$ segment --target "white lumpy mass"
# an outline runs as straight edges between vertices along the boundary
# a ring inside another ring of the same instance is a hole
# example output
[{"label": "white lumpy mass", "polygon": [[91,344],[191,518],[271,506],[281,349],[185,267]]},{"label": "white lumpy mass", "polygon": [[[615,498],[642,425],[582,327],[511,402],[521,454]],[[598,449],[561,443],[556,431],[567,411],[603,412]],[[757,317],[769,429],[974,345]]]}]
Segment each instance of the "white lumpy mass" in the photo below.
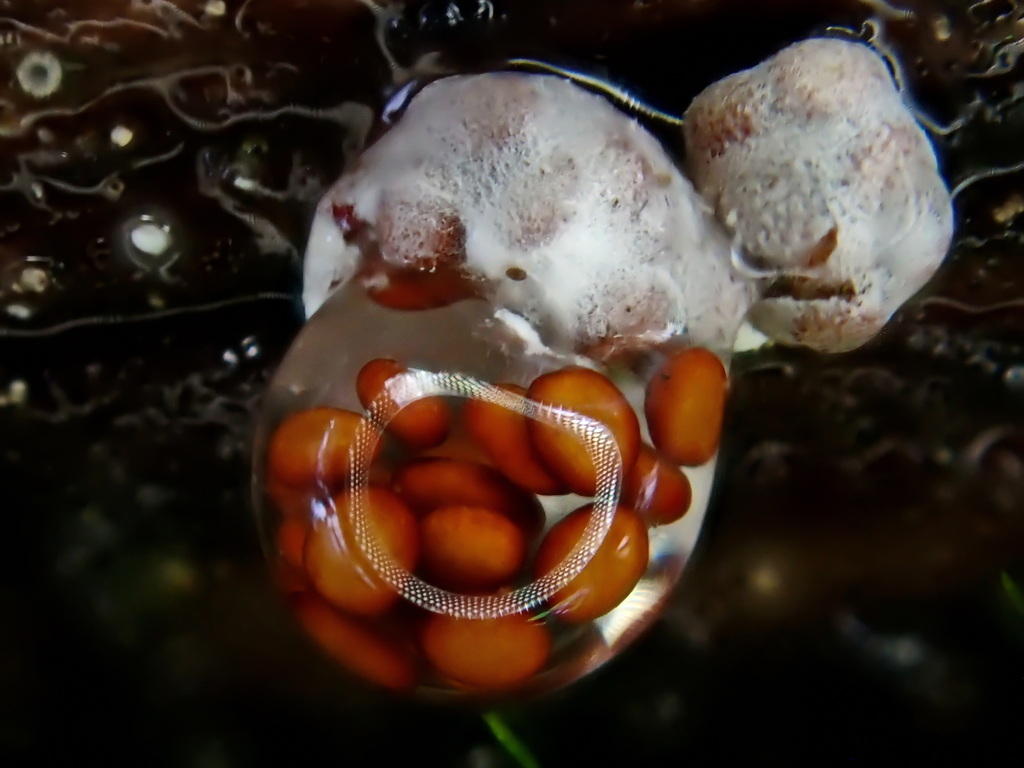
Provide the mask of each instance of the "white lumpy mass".
[{"label": "white lumpy mass", "polygon": [[427,86],[414,98],[397,124],[372,145],[327,193],[319,205],[306,255],[304,297],[306,312],[311,315],[337,286],[353,278],[366,251],[366,238],[345,238],[335,212],[347,206],[371,234],[375,254],[384,263],[398,267],[429,263],[452,246],[444,233],[459,232],[457,257],[467,273],[482,280],[496,312],[518,314],[538,330],[545,343],[556,347],[643,346],[679,335],[712,348],[728,347],[755,296],[756,287],[734,269],[730,238],[660,144],[641,126],[600,97],[557,77],[499,73],[446,78]]},{"label": "white lumpy mass", "polygon": [[731,233],[760,284],[763,299],[751,310],[750,320],[771,339],[828,351],[847,351],[873,338],[898,308],[928,281],[947,253],[954,228],[950,194],[939,173],[933,148],[903,101],[883,60],[866,45],[833,39],[812,39],[791,46],[755,67],[725,78],[702,92],[685,113],[688,174]]},{"label": "white lumpy mass", "polygon": [[[653,136],[603,98],[557,77],[508,73],[452,77],[430,84],[412,99],[404,115],[329,189],[318,208],[306,254],[304,303],[311,315],[336,287],[354,278],[368,257],[387,268],[456,266],[474,279],[500,319],[512,330],[528,327],[545,346],[602,357],[620,350],[644,349],[672,337],[716,349],[730,348],[745,316],[770,340],[834,353],[855,348],[874,338],[901,305],[924,286],[946,256],[953,233],[953,208],[932,147],[898,92],[883,60],[866,45],[833,39],[814,39],[795,44],[752,69],[726,77],[699,94],[684,116],[687,179]],[[373,274],[374,288],[389,280],[387,269]]]}]

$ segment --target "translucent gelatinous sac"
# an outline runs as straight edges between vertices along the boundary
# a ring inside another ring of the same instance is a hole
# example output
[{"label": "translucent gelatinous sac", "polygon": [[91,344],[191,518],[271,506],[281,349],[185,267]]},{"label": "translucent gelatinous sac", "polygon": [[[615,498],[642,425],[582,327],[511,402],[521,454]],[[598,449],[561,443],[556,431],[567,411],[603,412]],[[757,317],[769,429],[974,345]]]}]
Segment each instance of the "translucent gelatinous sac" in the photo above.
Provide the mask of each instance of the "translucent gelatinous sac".
[{"label": "translucent gelatinous sac", "polygon": [[405,112],[326,194],[319,206],[306,254],[304,296],[310,320],[282,365],[267,397],[265,451],[256,451],[263,528],[286,591],[316,597],[295,605],[310,634],[334,658],[369,681],[401,691],[414,668],[413,689],[470,693],[541,690],[566,683],[611,657],[653,619],[693,548],[707,502],[725,399],[725,366],[715,352],[729,348],[757,288],[735,265],[728,236],[652,135],[599,97],[558,78],[510,73],[449,78],[430,84],[411,100]]},{"label": "translucent gelatinous sac", "polygon": [[[724,398],[724,365],[709,351],[683,347],[654,349],[640,369],[655,372],[647,379],[630,368],[603,368],[572,355],[531,352],[508,342],[484,301],[470,300],[431,310],[396,310],[378,302],[355,280],[338,291],[304,328],[270,385],[255,461],[260,519],[275,573],[303,627],[328,656],[368,683],[396,691],[486,696],[534,693],[566,684],[613,656],[654,619],[695,543],[709,494]],[[443,412],[443,441],[403,439],[401,426],[432,421]],[[359,343],[338,344],[340,327]],[[691,442],[675,439],[673,428],[685,431]],[[666,385],[656,385],[660,371],[671,375]]]},{"label": "translucent gelatinous sac", "polygon": [[900,96],[881,57],[865,45],[836,39],[812,39],[791,46],[753,68],[727,77],[698,94],[684,117],[688,169],[694,183],[741,246],[752,275],[760,277],[762,298],[749,317],[762,332],[778,341],[832,352],[859,347],[878,333],[895,311],[931,278],[948,251],[953,229],[953,208],[931,144]]}]

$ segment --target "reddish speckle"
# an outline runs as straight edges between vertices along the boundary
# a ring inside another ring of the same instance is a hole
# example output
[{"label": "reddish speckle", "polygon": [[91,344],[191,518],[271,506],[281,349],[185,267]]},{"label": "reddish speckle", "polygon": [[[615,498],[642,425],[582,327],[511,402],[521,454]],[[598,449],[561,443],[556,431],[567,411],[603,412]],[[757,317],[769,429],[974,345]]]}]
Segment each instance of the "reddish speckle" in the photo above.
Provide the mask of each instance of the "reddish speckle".
[{"label": "reddish speckle", "polygon": [[343,205],[336,203],[332,203],[332,214],[336,224],[347,242],[356,237],[366,228],[366,222],[355,215],[354,207],[351,205]]}]

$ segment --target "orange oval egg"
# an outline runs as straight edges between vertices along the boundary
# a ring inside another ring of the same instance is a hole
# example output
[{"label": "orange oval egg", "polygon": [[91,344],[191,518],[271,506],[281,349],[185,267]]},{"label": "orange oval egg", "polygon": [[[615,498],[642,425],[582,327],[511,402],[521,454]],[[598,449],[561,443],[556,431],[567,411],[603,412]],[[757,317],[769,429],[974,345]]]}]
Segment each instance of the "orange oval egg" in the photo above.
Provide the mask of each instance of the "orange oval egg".
[{"label": "orange oval egg", "polygon": [[485,464],[491,460],[482,453],[480,447],[467,435],[463,429],[458,429],[451,434],[445,442],[438,446],[419,453],[418,458],[446,458]]},{"label": "orange oval egg", "polygon": [[363,277],[363,284],[369,297],[377,303],[391,309],[406,311],[419,311],[445,307],[465,299],[476,298],[479,294],[479,286],[464,274],[462,270],[444,266],[438,266],[431,269],[379,269]]},{"label": "orange oval egg", "polygon": [[304,593],[309,587],[308,583],[304,576],[288,566],[283,566],[277,570],[276,577],[276,585],[284,594],[289,596]]},{"label": "orange oval egg", "polygon": [[[353,443],[359,426],[365,421],[362,416],[343,409],[321,407],[294,413],[280,424],[271,438],[268,448],[268,483],[279,483],[303,489],[312,489],[319,483],[336,488],[350,473],[349,450]],[[376,458],[381,447],[378,440],[372,459]]]},{"label": "orange oval egg", "polygon": [[[428,397],[414,402],[399,411],[393,401],[389,401],[388,413],[390,418],[386,428],[406,445],[416,450],[424,450],[442,444],[448,435],[450,418],[448,406],[441,397]],[[356,382],[357,395],[362,405],[368,409],[379,396],[386,391],[387,381],[408,370],[394,360],[381,358],[372,360],[365,364],[357,375]]]},{"label": "orange oval egg", "polygon": [[[571,367],[539,376],[527,390],[530,399],[576,412],[600,422],[610,429],[619,448],[625,473],[630,470],[638,455],[640,442],[639,422],[627,400],[613,383],[600,373],[581,367]],[[583,442],[571,432],[558,426],[529,419],[528,428],[532,443],[544,464],[574,492],[586,496],[594,496],[597,485],[597,472]]]},{"label": "orange oval egg", "polygon": [[278,529],[276,537],[278,552],[286,564],[298,572],[304,572],[303,558],[306,541],[309,530],[309,522],[296,518],[290,518],[282,521]]},{"label": "orange oval egg", "polygon": [[523,530],[528,538],[540,533],[545,519],[543,509],[535,497],[514,485],[495,469],[475,462],[443,458],[429,458],[413,461],[399,468],[394,474],[393,489],[416,511],[422,515],[443,507],[456,506],[479,507],[503,514]]},{"label": "orange oval egg", "polygon": [[267,485],[267,493],[275,509],[282,517],[308,520],[316,516],[318,510],[323,508],[324,501],[319,499],[315,489],[307,488],[299,488],[287,485],[276,478],[269,478]]},{"label": "orange oval egg", "polygon": [[275,537],[277,553],[281,561],[276,569],[278,586],[286,595],[305,591],[308,587],[303,561],[305,543],[309,529],[309,525],[305,518],[291,517],[282,520]]},{"label": "orange oval egg", "polygon": [[[363,615],[375,615],[386,611],[398,597],[397,593],[380,578],[364,554],[359,550],[351,520],[351,495],[345,493],[338,496],[334,502],[337,514],[315,524],[309,534],[304,553],[304,563],[311,582],[319,593],[335,606],[351,613]],[[415,566],[419,553],[419,535],[417,521],[401,499],[388,490],[371,486],[366,491],[366,518],[372,526],[380,544],[390,555],[399,567],[411,571]]]},{"label": "orange oval egg", "polygon": [[[519,413],[485,401],[469,399],[464,405],[464,417],[467,431],[491,462],[507,477],[518,485],[536,494],[551,495],[565,493],[565,485],[547,470],[535,455],[527,426],[528,419]],[[517,385],[503,384],[499,388],[526,397],[526,389]]]},{"label": "orange oval egg", "polygon": [[727,391],[727,375],[721,360],[710,351],[700,348],[690,348],[674,354],[665,361],[648,383],[645,404],[645,414],[652,441],[665,457],[677,464],[688,466],[700,466],[714,457],[719,443]]},{"label": "orange oval egg", "polygon": [[451,506],[437,509],[427,515],[421,522],[422,564],[429,580],[441,587],[462,593],[477,593],[493,590],[511,581],[521,569],[526,557],[526,541],[521,529],[504,515],[484,508],[465,506]]},{"label": "orange oval egg", "polygon": [[[592,559],[578,576],[552,597],[555,614],[568,623],[582,623],[591,621],[610,612],[626,598],[643,576],[648,566],[649,548],[646,525],[635,512],[625,507],[618,507],[608,533]],[[539,578],[551,571],[569,554],[581,539],[594,505],[587,505],[573,512],[553,527],[541,543],[534,564],[535,578]]]},{"label": "orange oval egg", "polygon": [[416,677],[412,661],[378,634],[354,620],[339,614],[334,608],[313,594],[306,593],[292,597],[292,608],[306,631],[328,654],[352,672],[375,684],[397,691],[409,691],[414,688]]},{"label": "orange oval egg", "polygon": [[544,667],[550,654],[551,642],[549,634],[543,624],[520,615],[491,619],[460,619],[434,614],[428,618],[422,632],[421,641],[423,652],[432,665],[443,675],[464,686],[482,689],[499,689],[512,687],[526,682]]},{"label": "orange oval egg", "polygon": [[692,490],[689,480],[679,468],[662,457],[650,446],[642,445],[638,458],[634,466],[624,479],[622,491],[622,503],[637,511],[650,525],[665,525],[681,519],[689,509],[692,498]]}]

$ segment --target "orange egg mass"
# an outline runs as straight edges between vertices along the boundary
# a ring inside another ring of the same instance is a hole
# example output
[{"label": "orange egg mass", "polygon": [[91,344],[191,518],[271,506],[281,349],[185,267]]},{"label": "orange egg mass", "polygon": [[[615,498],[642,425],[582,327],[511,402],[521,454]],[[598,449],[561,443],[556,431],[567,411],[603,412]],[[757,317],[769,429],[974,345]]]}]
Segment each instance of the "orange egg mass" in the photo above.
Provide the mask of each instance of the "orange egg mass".
[{"label": "orange egg mass", "polygon": [[665,361],[648,383],[645,404],[645,414],[652,440],[665,457],[679,465],[698,466],[710,460],[716,452],[719,443],[727,391],[727,375],[721,360],[710,351],[700,348],[690,348],[674,354]]},{"label": "orange egg mass", "polygon": [[685,474],[676,466],[662,457],[649,445],[642,445],[636,464],[624,479],[622,491],[622,503],[637,511],[650,525],[665,525],[681,519],[689,509],[692,498],[691,485]]},{"label": "orange egg mass", "polygon": [[[527,428],[528,419],[522,414],[482,400],[467,400],[464,409],[465,424],[469,433],[485,454],[505,476],[518,485],[536,494],[552,495],[565,493],[565,485],[545,468],[535,454]],[[504,383],[500,388],[521,396],[526,396],[526,388]]]},{"label": "orange egg mass", "polygon": [[421,635],[422,649],[428,660],[442,675],[463,686],[481,689],[499,689],[512,687],[526,682],[544,667],[549,656],[551,645],[550,637],[544,625],[519,614],[495,619],[461,619],[435,614],[428,618]]},{"label": "orange egg mass", "polygon": [[[428,397],[414,402],[398,411],[393,401],[389,400],[387,430],[412,449],[422,450],[436,446],[445,441],[449,431],[449,408],[441,397]],[[408,370],[394,360],[381,358],[372,360],[364,365],[357,375],[356,388],[359,399],[363,406],[369,409],[372,403],[386,391],[387,381]]]},{"label": "orange egg mass", "polygon": [[[627,400],[613,383],[600,373],[581,367],[570,367],[539,376],[528,389],[529,398],[542,403],[574,411],[602,423],[610,429],[618,446],[625,473],[630,470],[638,455],[640,442],[639,422]],[[529,419],[528,428],[533,445],[544,464],[574,492],[586,496],[594,496],[597,486],[597,472],[584,443],[573,433],[559,426]]]},{"label": "orange egg mass", "polygon": [[437,509],[427,515],[421,522],[422,564],[429,580],[443,588],[466,593],[476,593],[492,590],[511,581],[521,569],[526,557],[526,540],[521,530],[506,515],[483,508],[467,506],[452,506]]},{"label": "orange egg mass", "polygon": [[[314,523],[305,547],[304,563],[311,582],[319,593],[335,606],[354,614],[377,615],[387,610],[397,598],[398,594],[377,575],[371,563],[358,547],[351,519],[352,496],[346,492],[335,499],[336,515]],[[365,515],[382,548],[387,551],[399,567],[411,571],[415,566],[419,553],[419,533],[416,519],[403,502],[393,493],[385,489],[371,486],[366,491]]]},{"label": "orange egg mass", "polygon": [[292,597],[292,608],[307,633],[332,657],[354,673],[373,683],[396,691],[409,692],[415,685],[415,671],[411,659],[376,633],[353,619],[342,615],[320,598],[310,593],[306,593]]},{"label": "orange egg mass", "polygon": [[475,462],[443,458],[429,458],[412,461],[396,470],[393,481],[394,490],[418,513],[425,514],[442,507],[465,506],[484,508],[504,515],[518,526],[528,538],[536,535],[543,528],[544,512],[536,498],[513,484],[495,469]]},{"label": "orange egg mass", "polygon": [[[268,449],[268,483],[279,483],[304,489],[313,489],[318,483],[337,488],[350,472],[349,450],[354,441],[358,428],[365,420],[359,415],[347,410],[321,407],[294,413],[281,423],[271,438]],[[372,458],[376,458],[380,448],[378,441]]]},{"label": "orange egg mass", "polygon": [[[592,559],[578,576],[553,596],[554,611],[564,621],[572,623],[584,623],[605,615],[621,603],[630,593],[645,573],[648,563],[649,549],[646,525],[634,511],[620,506],[616,511],[608,533]],[[587,505],[573,512],[553,527],[542,542],[534,563],[535,578],[539,578],[553,570],[574,548],[581,539],[592,512],[594,505]]]}]

